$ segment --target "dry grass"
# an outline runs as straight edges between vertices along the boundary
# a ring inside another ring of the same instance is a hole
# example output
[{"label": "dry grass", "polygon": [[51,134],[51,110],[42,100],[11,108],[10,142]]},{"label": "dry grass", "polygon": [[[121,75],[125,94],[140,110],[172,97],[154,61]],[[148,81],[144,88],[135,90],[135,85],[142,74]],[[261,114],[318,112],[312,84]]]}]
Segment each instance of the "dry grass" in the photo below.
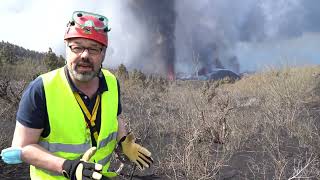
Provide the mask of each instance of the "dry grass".
[{"label": "dry grass", "polygon": [[[234,83],[226,80],[216,82],[184,81],[169,81],[153,76],[146,76],[136,71],[124,75],[117,72],[121,82],[123,112],[122,116],[126,119],[128,128],[139,137],[138,141],[152,151],[155,161],[151,169],[144,172],[136,172],[136,175],[144,176],[152,174],[159,176],[163,179],[290,179],[320,179],[319,158],[320,147],[319,124],[319,115],[320,107],[319,103],[320,67],[315,67],[288,67],[280,70],[270,69],[260,73],[246,76]],[[123,172],[128,175],[131,166]],[[12,119],[6,122],[14,122],[13,117],[5,117]]]},{"label": "dry grass", "polygon": [[124,115],[128,120],[131,129],[139,134],[145,145],[152,149],[158,161],[155,165],[155,171],[168,179],[221,179],[225,178],[244,179],[290,179],[302,177],[319,179],[319,163],[317,158],[319,149],[318,113],[319,107],[316,103],[319,99],[317,92],[319,81],[320,67],[287,68],[281,70],[271,69],[265,72],[248,76],[232,84],[223,81],[217,82],[187,82],[179,81],[171,82],[164,90],[154,89],[131,83],[124,82],[122,86],[124,100]]}]

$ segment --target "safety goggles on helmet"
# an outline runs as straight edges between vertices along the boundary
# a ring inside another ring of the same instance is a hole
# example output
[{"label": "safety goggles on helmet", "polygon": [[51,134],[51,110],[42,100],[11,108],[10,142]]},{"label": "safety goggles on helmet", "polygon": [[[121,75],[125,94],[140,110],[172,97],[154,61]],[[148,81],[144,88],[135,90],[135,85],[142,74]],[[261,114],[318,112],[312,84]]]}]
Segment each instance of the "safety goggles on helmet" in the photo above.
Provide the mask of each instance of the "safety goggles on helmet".
[{"label": "safety goggles on helmet", "polygon": [[72,16],[72,22],[76,23],[79,26],[84,29],[87,28],[93,28],[97,31],[102,30],[105,32],[109,32],[111,30],[109,29],[108,28],[108,18],[104,16],[97,14],[92,13],[83,11],[75,11]]},{"label": "safety goggles on helmet", "polygon": [[83,11],[77,11],[73,12],[71,21],[69,22],[67,26],[68,28],[65,34],[64,39],[77,38],[77,37],[90,39],[98,42],[105,46],[109,45],[108,44],[108,37],[107,33],[111,30],[108,27],[108,19],[104,16],[97,14],[87,12]]}]

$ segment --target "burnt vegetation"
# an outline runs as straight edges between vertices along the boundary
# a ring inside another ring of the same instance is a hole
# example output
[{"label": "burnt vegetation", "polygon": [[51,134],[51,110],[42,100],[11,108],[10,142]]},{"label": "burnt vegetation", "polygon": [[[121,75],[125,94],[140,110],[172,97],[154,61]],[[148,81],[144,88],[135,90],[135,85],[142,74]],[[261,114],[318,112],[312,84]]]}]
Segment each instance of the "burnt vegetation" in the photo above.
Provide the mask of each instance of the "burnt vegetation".
[{"label": "burnt vegetation", "polygon": [[[121,116],[125,118],[129,130],[134,131],[139,142],[152,151],[155,162],[151,169],[141,172],[135,171],[134,175],[135,179],[281,179],[320,179],[319,155],[320,150],[319,117],[320,106],[319,105],[320,67],[316,66],[302,67],[287,67],[280,69],[268,69],[263,72],[247,75],[236,81],[226,79],[214,81],[187,81],[175,80],[171,81],[159,76],[145,74],[138,70],[128,70],[123,64],[113,71],[120,81],[123,111]],[[15,123],[15,115],[22,92],[30,81],[39,74],[62,65],[64,61],[49,50],[47,53],[41,53],[34,59],[22,56],[12,62],[1,59],[0,94],[0,149],[10,146]],[[1,161],[0,166],[0,179],[28,179],[28,168],[27,164],[15,165],[4,165]],[[129,179],[132,168],[131,164],[127,164],[123,170],[120,179]],[[118,162],[115,158],[112,163],[116,166]]]}]

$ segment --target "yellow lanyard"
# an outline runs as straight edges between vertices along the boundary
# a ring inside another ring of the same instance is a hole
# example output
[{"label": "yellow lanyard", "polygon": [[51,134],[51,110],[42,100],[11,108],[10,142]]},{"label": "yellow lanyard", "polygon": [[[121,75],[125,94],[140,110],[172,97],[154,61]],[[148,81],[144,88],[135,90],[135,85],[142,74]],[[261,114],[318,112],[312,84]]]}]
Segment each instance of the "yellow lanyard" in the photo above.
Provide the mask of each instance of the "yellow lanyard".
[{"label": "yellow lanyard", "polygon": [[81,108],[84,112],[90,123],[90,124],[87,125],[92,127],[95,140],[98,141],[98,131],[97,133],[96,128],[93,128],[95,126],[95,122],[98,109],[100,102],[100,95],[97,95],[96,100],[92,113],[92,116],[90,113],[80,96],[76,91],[74,94]]}]

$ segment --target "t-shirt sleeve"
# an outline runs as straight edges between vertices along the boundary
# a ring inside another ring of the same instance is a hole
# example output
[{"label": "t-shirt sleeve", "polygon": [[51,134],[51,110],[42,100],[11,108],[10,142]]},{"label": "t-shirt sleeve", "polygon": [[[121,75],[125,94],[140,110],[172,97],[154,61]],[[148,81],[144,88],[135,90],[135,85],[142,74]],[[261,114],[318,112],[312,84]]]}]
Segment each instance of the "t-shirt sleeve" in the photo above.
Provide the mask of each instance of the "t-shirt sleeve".
[{"label": "t-shirt sleeve", "polygon": [[17,121],[19,122],[26,127],[40,129],[45,128],[45,122],[48,117],[46,109],[46,104],[44,88],[42,78],[38,77],[28,85],[23,94],[20,101],[17,113]]},{"label": "t-shirt sleeve", "polygon": [[121,98],[121,94],[119,82],[117,79],[117,83],[118,89],[117,87],[118,91],[118,110],[117,115],[119,116],[122,112]]}]

